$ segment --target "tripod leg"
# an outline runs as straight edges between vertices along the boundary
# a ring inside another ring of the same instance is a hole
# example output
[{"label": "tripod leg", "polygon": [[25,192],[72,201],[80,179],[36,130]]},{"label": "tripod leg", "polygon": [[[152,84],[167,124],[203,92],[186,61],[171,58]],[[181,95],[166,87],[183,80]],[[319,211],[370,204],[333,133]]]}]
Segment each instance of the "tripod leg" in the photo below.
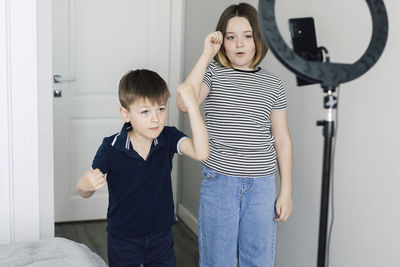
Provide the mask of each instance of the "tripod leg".
[{"label": "tripod leg", "polygon": [[318,256],[317,267],[325,267],[326,261],[326,254],[327,232],[329,209],[329,204],[330,182],[331,159],[332,151],[332,139],[334,135],[334,121],[323,121],[324,143],[323,169],[322,178],[321,204],[320,211],[319,239],[318,248]]}]

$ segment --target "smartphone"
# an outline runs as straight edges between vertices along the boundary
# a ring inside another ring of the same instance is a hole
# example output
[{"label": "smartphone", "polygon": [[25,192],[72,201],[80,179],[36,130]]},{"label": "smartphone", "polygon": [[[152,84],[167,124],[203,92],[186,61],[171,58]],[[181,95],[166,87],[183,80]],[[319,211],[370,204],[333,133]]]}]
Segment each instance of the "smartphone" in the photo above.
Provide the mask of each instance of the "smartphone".
[{"label": "smartphone", "polygon": [[[294,52],[301,57],[308,61],[322,61],[322,51],[318,50],[314,23],[314,19],[311,17],[304,17],[302,18],[295,18],[289,19],[289,24],[291,36],[293,47]],[[317,81],[310,80],[308,79],[306,80],[297,76],[297,85],[300,86],[312,84],[317,83]]]}]

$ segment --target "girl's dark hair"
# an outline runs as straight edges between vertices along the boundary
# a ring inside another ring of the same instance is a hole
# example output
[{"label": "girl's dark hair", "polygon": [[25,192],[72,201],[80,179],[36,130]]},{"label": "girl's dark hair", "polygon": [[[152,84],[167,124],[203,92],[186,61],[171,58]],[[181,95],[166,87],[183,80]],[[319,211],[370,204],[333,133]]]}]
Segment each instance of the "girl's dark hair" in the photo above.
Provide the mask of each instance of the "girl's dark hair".
[{"label": "girl's dark hair", "polygon": [[[256,67],[260,63],[267,53],[268,49],[262,37],[258,23],[257,11],[252,5],[245,3],[238,3],[240,4],[230,6],[225,9],[221,15],[216,28],[216,31],[221,31],[222,35],[225,37],[227,25],[230,19],[237,16],[246,18],[251,26],[253,33],[253,37],[255,45],[255,53],[254,57],[253,62],[249,67]],[[214,58],[217,62],[226,67],[232,67],[223,45],[222,45],[220,49]]]},{"label": "girl's dark hair", "polygon": [[142,98],[147,99],[155,103],[161,104],[166,104],[167,101],[170,95],[166,82],[155,72],[150,70],[144,69],[138,69],[136,70],[132,70],[126,73],[121,79],[119,85],[119,89],[118,93],[121,106],[129,111],[129,106],[135,102],[138,99]]}]

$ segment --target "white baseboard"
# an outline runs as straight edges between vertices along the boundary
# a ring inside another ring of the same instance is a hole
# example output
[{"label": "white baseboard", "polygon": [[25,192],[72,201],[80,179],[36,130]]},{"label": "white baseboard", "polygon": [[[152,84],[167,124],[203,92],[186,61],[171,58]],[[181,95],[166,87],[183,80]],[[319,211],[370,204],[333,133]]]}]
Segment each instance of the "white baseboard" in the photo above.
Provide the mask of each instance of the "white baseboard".
[{"label": "white baseboard", "polygon": [[180,203],[178,205],[178,210],[177,214],[182,220],[196,235],[197,237],[198,233],[198,219],[190,212]]}]

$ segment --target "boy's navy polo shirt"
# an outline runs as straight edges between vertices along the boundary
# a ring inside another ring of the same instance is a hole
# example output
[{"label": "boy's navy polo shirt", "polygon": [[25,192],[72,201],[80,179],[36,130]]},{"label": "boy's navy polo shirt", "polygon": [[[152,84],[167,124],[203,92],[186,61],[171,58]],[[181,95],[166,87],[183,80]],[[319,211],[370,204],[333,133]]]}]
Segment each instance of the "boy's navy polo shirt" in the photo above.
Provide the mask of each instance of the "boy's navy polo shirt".
[{"label": "boy's navy polo shirt", "polygon": [[170,231],[171,226],[176,223],[173,200],[171,179],[172,161],[174,154],[178,152],[178,143],[185,135],[174,127],[165,126],[161,133],[153,142],[146,160],[141,157],[132,147],[128,133],[132,128],[131,123],[124,123],[120,133],[104,138],[103,142],[97,152],[92,164],[93,169],[99,168],[106,177],[108,186],[109,200],[107,215],[107,231],[113,235],[125,237],[138,237],[153,233],[158,233]]}]

